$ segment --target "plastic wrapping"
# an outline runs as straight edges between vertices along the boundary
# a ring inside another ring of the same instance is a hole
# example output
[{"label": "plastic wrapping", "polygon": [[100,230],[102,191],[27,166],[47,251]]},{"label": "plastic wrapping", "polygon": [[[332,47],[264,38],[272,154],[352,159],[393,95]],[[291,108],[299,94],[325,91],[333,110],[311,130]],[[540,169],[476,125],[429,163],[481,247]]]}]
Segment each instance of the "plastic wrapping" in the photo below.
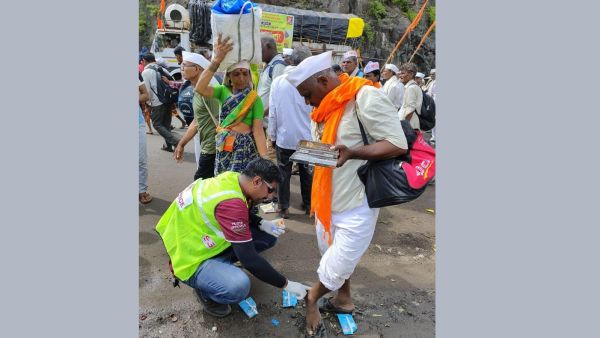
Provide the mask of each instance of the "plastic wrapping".
[{"label": "plastic wrapping", "polygon": [[204,0],[190,0],[188,6],[188,10],[190,14],[192,23],[190,31],[190,40],[199,45],[206,44],[211,39],[212,33],[210,22],[211,8],[212,4],[208,1]]},{"label": "plastic wrapping", "polygon": [[317,42],[333,44],[346,44],[348,41],[362,36],[364,21],[360,18],[351,14],[329,13],[298,9],[289,7],[285,7],[262,4],[258,5],[264,12],[268,12],[292,15],[294,16],[294,40],[309,40],[313,42]]}]

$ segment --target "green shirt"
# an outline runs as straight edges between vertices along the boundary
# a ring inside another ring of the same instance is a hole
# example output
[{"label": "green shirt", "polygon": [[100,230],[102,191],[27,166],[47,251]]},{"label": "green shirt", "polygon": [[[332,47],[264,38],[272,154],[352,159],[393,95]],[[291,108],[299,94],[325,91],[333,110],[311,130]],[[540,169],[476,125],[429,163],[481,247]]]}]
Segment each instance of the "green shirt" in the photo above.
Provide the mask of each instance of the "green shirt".
[{"label": "green shirt", "polygon": [[[205,154],[215,154],[216,152],[215,142],[216,134],[216,126],[214,120],[218,125],[219,121],[218,115],[220,110],[219,100],[212,98],[203,98],[199,93],[195,92],[193,99],[193,105],[194,117],[196,120],[198,133],[200,140],[201,152]],[[207,105],[211,112],[207,111]],[[211,115],[212,112],[212,119]]]},{"label": "green shirt", "polygon": [[[258,95],[251,109],[246,116],[242,122],[248,125],[248,126],[252,126],[253,119],[263,120],[264,112],[263,102]],[[217,85],[213,87],[214,91],[213,97],[218,100],[222,104],[232,95],[231,91],[224,85]]]}]

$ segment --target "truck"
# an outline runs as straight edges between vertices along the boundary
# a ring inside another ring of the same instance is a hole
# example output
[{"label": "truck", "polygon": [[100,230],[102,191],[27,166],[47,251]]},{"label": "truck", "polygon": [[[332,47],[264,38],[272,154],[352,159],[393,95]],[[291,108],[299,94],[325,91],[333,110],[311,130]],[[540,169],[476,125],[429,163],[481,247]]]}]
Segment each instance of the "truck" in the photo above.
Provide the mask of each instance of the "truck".
[{"label": "truck", "polygon": [[[329,13],[263,4],[256,4],[262,9],[263,13],[270,13],[293,16],[293,35],[291,48],[298,46],[308,46],[315,55],[325,51],[333,51],[333,61],[338,63],[345,52],[356,48],[362,35],[364,25],[364,21],[354,14]],[[150,50],[157,58],[161,57],[167,61],[169,73],[176,79],[181,79],[180,69],[174,54],[174,46],[179,45],[187,51],[197,52],[200,47],[212,49],[212,38],[210,30],[210,8],[213,3],[201,0],[190,0],[187,9],[182,5],[175,3],[167,6],[164,13],[163,27],[156,30]],[[262,21],[261,31],[272,31],[267,28],[270,23]]]}]

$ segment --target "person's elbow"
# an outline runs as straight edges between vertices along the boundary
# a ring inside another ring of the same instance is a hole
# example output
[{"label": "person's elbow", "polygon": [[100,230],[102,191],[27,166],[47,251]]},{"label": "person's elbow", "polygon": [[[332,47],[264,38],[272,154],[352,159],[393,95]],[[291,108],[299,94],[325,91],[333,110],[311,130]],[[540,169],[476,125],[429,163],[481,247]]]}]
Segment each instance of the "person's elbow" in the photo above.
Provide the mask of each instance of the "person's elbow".
[{"label": "person's elbow", "polygon": [[401,148],[394,145],[392,145],[394,148],[391,153],[391,157],[397,157],[405,155],[409,152],[407,151],[409,150]]},{"label": "person's elbow", "polygon": [[195,86],[195,91],[199,94],[204,97],[209,97],[209,94],[208,87],[201,87],[197,86],[196,88]]}]

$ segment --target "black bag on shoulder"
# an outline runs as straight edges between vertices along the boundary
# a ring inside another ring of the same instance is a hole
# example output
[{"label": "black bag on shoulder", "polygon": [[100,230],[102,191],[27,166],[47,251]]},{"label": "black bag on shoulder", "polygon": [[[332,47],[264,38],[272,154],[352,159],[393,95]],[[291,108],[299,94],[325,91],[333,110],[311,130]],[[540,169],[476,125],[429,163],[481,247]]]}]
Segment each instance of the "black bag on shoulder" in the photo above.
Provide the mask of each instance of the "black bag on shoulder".
[{"label": "black bag on shoulder", "polygon": [[432,97],[428,95],[423,91],[421,89],[422,93],[422,102],[421,111],[417,115],[419,119],[420,130],[424,131],[428,131],[434,128],[436,123],[435,116],[435,103]]},{"label": "black bag on shoulder", "polygon": [[[402,163],[405,162],[409,163],[413,162],[410,152],[419,136],[412,128],[407,120],[402,120],[401,122],[404,133],[406,137],[409,150],[408,153],[399,157],[385,160],[370,160],[365,164],[358,168],[357,173],[360,179],[365,186],[365,193],[370,208],[378,208],[405,203],[413,200],[420,196],[425,190],[428,184],[418,188],[412,188]],[[369,144],[362,123],[358,120],[360,129],[364,144]]]},{"label": "black bag on shoulder", "polygon": [[157,66],[158,67],[150,67],[156,72],[157,82],[157,91],[152,90],[157,96],[160,102],[164,104],[170,104],[177,103],[179,94],[179,90],[171,87],[166,83],[162,80],[161,75],[166,76],[169,80],[173,80],[173,77],[169,74],[161,67]]}]

